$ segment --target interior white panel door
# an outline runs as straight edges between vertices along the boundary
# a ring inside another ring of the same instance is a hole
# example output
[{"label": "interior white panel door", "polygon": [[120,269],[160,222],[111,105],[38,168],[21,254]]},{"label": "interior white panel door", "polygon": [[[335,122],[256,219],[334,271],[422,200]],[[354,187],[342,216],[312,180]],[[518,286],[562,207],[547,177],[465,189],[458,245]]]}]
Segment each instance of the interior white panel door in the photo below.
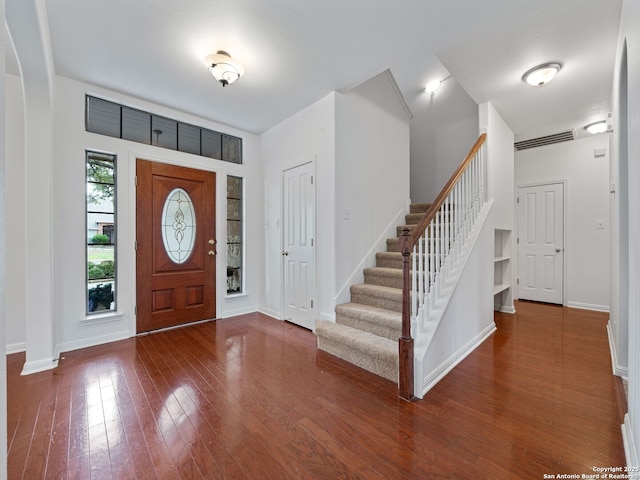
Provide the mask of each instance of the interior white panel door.
[{"label": "interior white panel door", "polygon": [[311,330],[315,329],[315,310],[314,306],[315,288],[315,254],[314,250],[315,224],[315,187],[313,177],[314,163],[307,163],[300,166],[284,171],[284,196],[283,200],[284,208],[283,254],[284,268],[284,319]]},{"label": "interior white panel door", "polygon": [[522,299],[559,304],[563,304],[564,220],[564,195],[562,182],[553,184],[519,188],[518,199],[519,237],[518,247],[519,253],[519,297]]}]

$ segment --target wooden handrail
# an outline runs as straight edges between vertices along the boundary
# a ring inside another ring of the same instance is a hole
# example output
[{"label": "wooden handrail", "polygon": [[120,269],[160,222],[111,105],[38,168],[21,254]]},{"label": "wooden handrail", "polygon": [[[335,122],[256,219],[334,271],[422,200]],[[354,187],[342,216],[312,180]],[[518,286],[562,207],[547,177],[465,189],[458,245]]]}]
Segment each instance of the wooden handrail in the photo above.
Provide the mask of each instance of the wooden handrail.
[{"label": "wooden handrail", "polygon": [[468,154],[454,173],[423,217],[418,223],[411,233],[410,237],[406,246],[411,251],[425,231],[427,227],[434,218],[436,214],[454,187],[486,140],[486,134],[482,133],[478,138]]},{"label": "wooden handrail", "polygon": [[410,254],[448,197],[451,192],[486,140],[486,134],[482,133],[468,154],[454,173],[423,217],[418,223],[412,233],[406,226],[398,240],[398,246],[402,256],[402,277],[403,281],[402,302],[402,332],[399,342],[399,394],[401,398],[409,401],[414,398],[414,343],[411,333],[411,312],[410,273]]}]

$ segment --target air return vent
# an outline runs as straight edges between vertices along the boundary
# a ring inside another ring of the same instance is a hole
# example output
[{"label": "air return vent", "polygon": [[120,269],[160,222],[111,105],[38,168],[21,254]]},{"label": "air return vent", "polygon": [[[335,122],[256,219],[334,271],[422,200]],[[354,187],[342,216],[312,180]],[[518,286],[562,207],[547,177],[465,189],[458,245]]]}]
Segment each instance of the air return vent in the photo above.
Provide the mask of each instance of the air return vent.
[{"label": "air return vent", "polygon": [[532,139],[520,141],[514,143],[515,150],[518,151],[537,147],[559,143],[567,141],[571,141],[575,139],[575,135],[573,130],[568,131],[555,134]]}]

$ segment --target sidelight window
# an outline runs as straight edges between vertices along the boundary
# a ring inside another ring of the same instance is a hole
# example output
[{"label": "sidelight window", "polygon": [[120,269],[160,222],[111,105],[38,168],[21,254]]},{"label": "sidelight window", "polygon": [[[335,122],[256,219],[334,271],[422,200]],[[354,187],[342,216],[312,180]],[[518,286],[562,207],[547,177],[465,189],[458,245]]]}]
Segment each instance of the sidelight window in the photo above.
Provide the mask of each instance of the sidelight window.
[{"label": "sidelight window", "polygon": [[227,294],[235,294],[243,292],[243,178],[234,176],[227,176]]},{"label": "sidelight window", "polygon": [[87,239],[86,256],[86,296],[87,314],[102,313],[116,309],[116,244],[117,237],[116,218],[116,186],[115,182],[116,164],[116,155],[87,151],[86,156],[86,235]]}]

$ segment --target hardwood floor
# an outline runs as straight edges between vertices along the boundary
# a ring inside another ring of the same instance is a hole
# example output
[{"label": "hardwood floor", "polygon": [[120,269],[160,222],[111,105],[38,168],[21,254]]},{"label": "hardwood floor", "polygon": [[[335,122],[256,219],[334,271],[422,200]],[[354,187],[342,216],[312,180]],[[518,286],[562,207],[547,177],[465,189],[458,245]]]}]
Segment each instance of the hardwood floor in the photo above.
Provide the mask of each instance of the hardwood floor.
[{"label": "hardwood floor", "polygon": [[496,314],[497,332],[432,389],[423,400],[410,403],[400,400],[394,384],[315,349],[315,335],[293,325],[255,314],[207,323],[64,354],[56,370],[20,377],[24,354],[8,357],[8,462],[10,479],[180,479],[541,479],[545,475],[593,473],[593,468],[625,465],[620,425],[626,408],[618,379],[612,375],[606,331],[606,314],[519,302],[516,315]]}]

